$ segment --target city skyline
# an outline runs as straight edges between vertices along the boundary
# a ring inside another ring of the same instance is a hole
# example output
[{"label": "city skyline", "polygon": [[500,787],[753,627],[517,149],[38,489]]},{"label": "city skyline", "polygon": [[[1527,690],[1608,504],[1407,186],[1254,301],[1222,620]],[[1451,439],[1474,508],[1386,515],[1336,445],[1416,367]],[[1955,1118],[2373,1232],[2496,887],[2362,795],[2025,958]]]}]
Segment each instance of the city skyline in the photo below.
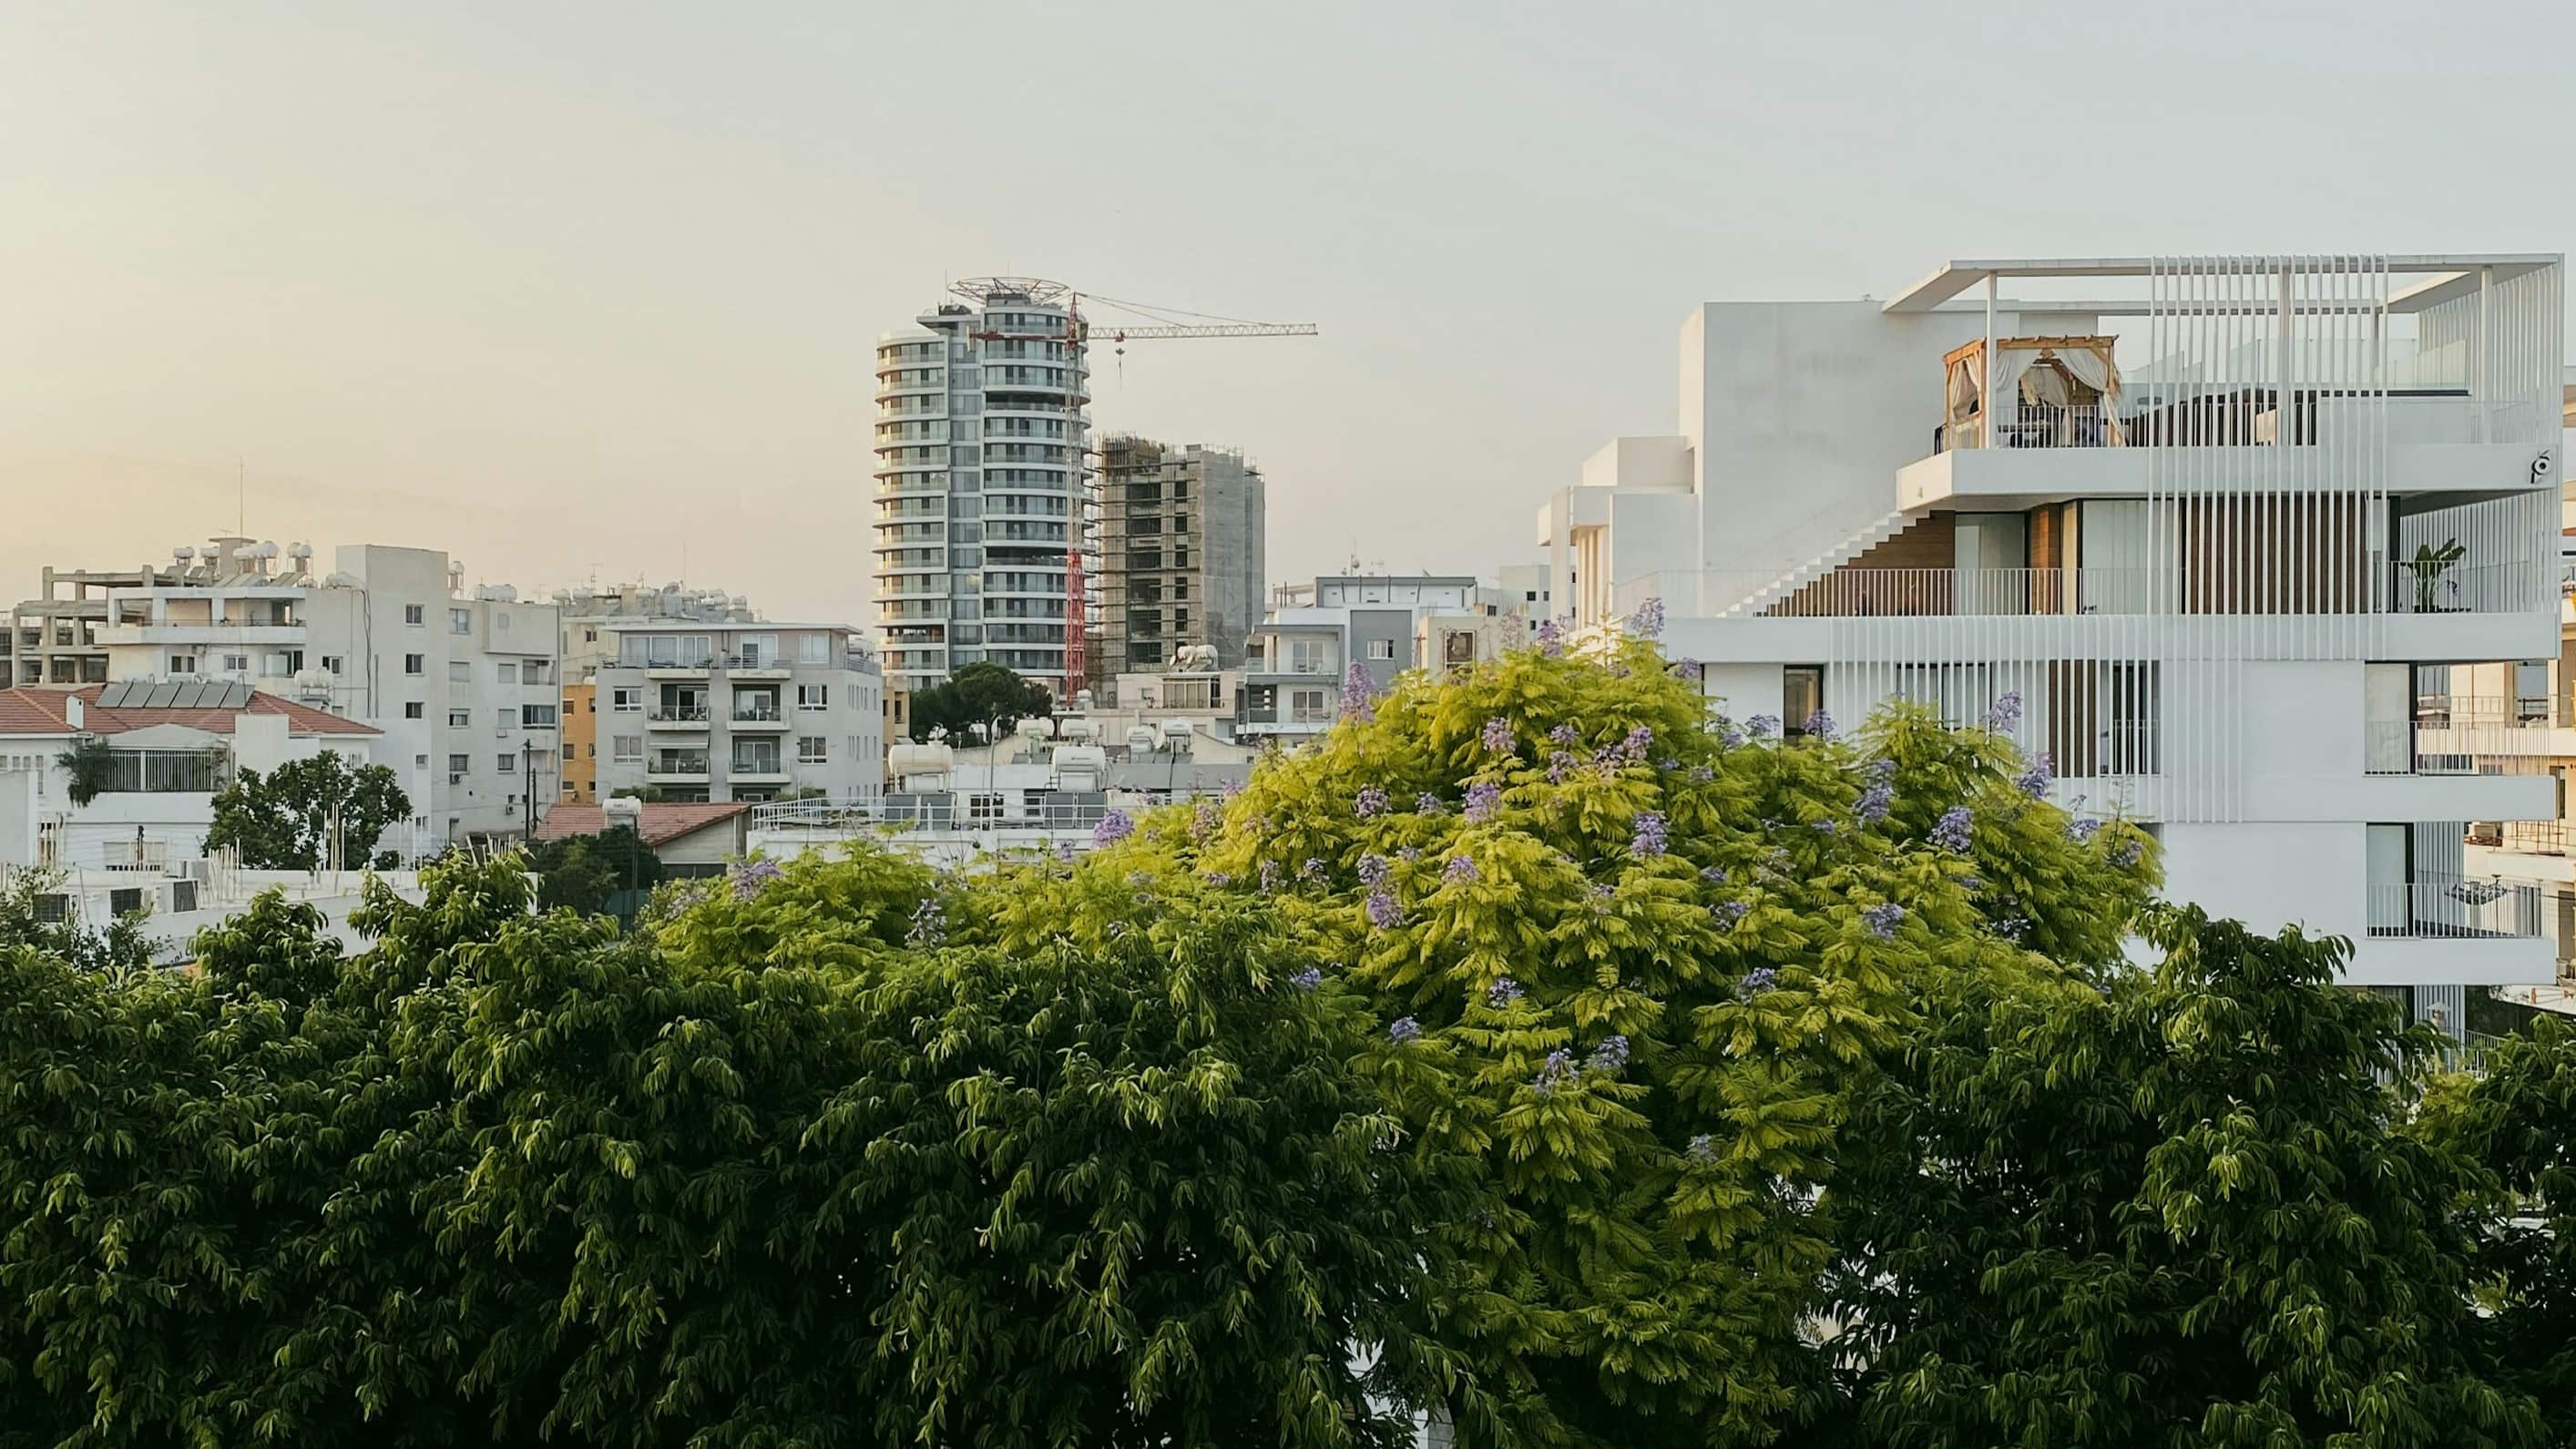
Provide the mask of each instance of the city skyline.
[{"label": "city skyline", "polygon": [[[0,17],[0,156],[20,182],[0,204],[14,343],[0,377],[0,487],[42,509],[0,540],[0,569],[23,595],[44,561],[154,559],[241,521],[254,537],[434,545],[465,561],[470,582],[721,581],[778,615],[866,623],[871,344],[959,275],[1008,270],[1200,312],[1320,323],[1318,339],[1148,342],[1097,360],[1093,428],[1243,449],[1274,483],[1270,580],[1306,578],[1357,557],[1392,569],[1482,573],[1535,555],[1528,509],[1572,478],[1601,434],[1669,432],[1663,361],[1682,315],[1713,296],[1885,296],[1938,256],[2098,252],[2114,236],[2174,251],[2363,240],[2393,249],[2558,245],[2576,211],[2556,190],[2501,181],[2555,170],[2553,45],[2506,47],[2385,4],[2338,10],[2336,25],[2187,5],[2107,26],[2018,11],[2001,27],[1875,12],[1734,17],[1633,6],[1573,18],[1315,6],[1270,21],[1145,5],[1058,19],[1009,5],[966,14],[777,6],[756,27],[680,10],[250,6],[213,14],[133,4]],[[2036,122],[1995,138],[1944,123],[1981,89],[2079,73],[2096,125]],[[2447,110],[2483,116],[2477,149],[2455,147],[2417,119]],[[2407,105],[2361,107],[2349,97],[2403,79]],[[2528,28],[2563,35],[2570,22],[2534,6]],[[1009,86],[957,84],[998,64]]]}]

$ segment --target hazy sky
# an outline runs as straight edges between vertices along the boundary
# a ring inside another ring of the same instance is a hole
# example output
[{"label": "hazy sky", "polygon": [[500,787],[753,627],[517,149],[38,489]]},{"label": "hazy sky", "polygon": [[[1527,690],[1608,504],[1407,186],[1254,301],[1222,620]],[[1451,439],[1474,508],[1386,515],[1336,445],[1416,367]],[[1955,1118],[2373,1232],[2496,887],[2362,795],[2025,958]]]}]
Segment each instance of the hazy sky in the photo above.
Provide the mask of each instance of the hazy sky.
[{"label": "hazy sky", "polygon": [[1364,561],[1467,572],[1534,555],[1533,510],[1607,436],[1673,429],[1675,328],[1700,299],[1885,296],[1948,257],[2273,249],[2564,250],[2576,229],[2564,5],[2484,6],[2476,19],[2420,4],[1898,5],[1098,4],[137,4],[0,0],[0,587],[31,594],[41,563],[136,564],[233,524],[238,462],[254,536],[447,547],[476,579],[542,589],[591,577],[722,583],[778,617],[866,618],[871,344],[965,275],[1010,270],[1194,311],[1320,323],[1320,339],[1144,342],[1098,362],[1094,426],[1244,447],[1270,475],[1272,580]]}]

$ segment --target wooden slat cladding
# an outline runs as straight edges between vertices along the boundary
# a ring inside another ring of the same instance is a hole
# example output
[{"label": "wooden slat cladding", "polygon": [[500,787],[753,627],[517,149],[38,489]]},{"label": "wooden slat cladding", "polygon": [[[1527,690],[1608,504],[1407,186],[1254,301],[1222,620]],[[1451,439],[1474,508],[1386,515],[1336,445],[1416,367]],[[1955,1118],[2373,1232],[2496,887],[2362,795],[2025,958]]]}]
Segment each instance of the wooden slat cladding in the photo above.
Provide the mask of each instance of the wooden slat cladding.
[{"label": "wooden slat cladding", "polygon": [[2158,773],[2159,671],[2154,661],[2050,660],[2046,672],[2046,744],[2058,774],[2071,777],[2154,775]]},{"label": "wooden slat cladding", "polygon": [[[1951,569],[1955,562],[1956,534],[1953,514],[1942,512],[1916,519],[1898,534],[1879,543],[1763,612],[1769,617],[1817,616],[1853,607],[1854,583],[1838,576],[1866,571],[1908,569]],[[1906,588],[1888,588],[1885,598],[1867,610],[1873,614],[1896,616],[1944,616],[1953,612],[1947,590],[1918,578],[1908,580]]]},{"label": "wooden slat cladding", "polygon": [[2182,613],[2241,615],[2350,613],[2368,608],[2366,528],[2361,506],[2349,495],[2251,494],[2232,497],[2184,498],[2175,504],[2183,561]]}]

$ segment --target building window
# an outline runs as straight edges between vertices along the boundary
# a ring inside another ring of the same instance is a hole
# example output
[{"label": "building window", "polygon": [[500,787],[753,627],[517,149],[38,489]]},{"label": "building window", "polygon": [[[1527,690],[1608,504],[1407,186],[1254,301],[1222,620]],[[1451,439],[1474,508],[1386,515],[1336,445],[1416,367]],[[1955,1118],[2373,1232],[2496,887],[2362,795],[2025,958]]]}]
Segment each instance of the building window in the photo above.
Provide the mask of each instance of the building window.
[{"label": "building window", "polygon": [[514,772],[518,767],[518,761],[514,754],[505,752],[496,755],[496,772],[506,776]]},{"label": "building window", "polygon": [[471,630],[471,612],[466,609],[449,609],[449,620],[451,633],[457,635],[468,635]]},{"label": "building window", "polygon": [[507,684],[518,682],[519,676],[517,665],[515,661],[498,661],[496,667],[496,681]]},{"label": "building window", "polygon": [[470,726],[470,711],[457,709],[448,711],[447,723],[452,728],[464,728]]},{"label": "building window", "polygon": [[816,736],[800,736],[798,742],[798,763],[803,764],[819,764],[827,762],[827,738]]},{"label": "building window", "polygon": [[1784,737],[1804,736],[1807,721],[1824,708],[1824,668],[1819,665],[1797,665],[1784,668],[1782,724]]},{"label": "building window", "polygon": [[797,708],[804,710],[820,710],[828,707],[829,685],[798,685],[797,690]]},{"label": "building window", "polygon": [[422,719],[424,715],[424,703],[420,701],[407,701],[404,706],[404,718],[409,719]]},{"label": "building window", "polygon": [[635,762],[643,759],[642,735],[618,735],[612,737],[612,760],[622,762]]},{"label": "building window", "polygon": [[422,625],[425,621],[425,606],[418,604],[411,604],[404,607],[404,622],[408,625]]},{"label": "building window", "polygon": [[458,753],[449,755],[449,773],[453,776],[462,775],[470,772],[470,755]]},{"label": "building window", "polygon": [[640,710],[642,706],[642,692],[640,687],[612,687],[612,711],[631,712]]},{"label": "building window", "polygon": [[425,656],[416,653],[404,655],[404,671],[406,675],[419,676],[425,672]]},{"label": "building window", "polygon": [[551,666],[550,661],[538,660],[528,660],[522,662],[522,681],[527,684],[543,684],[550,683],[549,673]]},{"label": "building window", "polygon": [[562,754],[565,763],[575,762],[577,758],[576,746],[570,742],[563,745]]},{"label": "building window", "polygon": [[321,666],[324,671],[333,675],[344,674],[343,656],[326,655],[321,657]]},{"label": "building window", "polygon": [[557,722],[556,707],[552,705],[528,704],[521,707],[519,722],[523,728],[553,728]]},{"label": "building window", "polygon": [[168,671],[175,675],[194,674],[197,670],[197,657],[193,655],[170,655],[168,661]]},{"label": "building window", "polygon": [[505,705],[496,710],[496,724],[503,729],[507,729],[519,720],[515,708]]},{"label": "building window", "polygon": [[448,672],[451,683],[471,684],[471,668],[470,661],[450,661]]},{"label": "building window", "polygon": [[1318,689],[1299,689],[1291,691],[1292,723],[1317,723],[1329,721],[1332,715],[1325,702],[1325,691]]},{"label": "building window", "polygon": [[223,666],[226,671],[237,673],[246,673],[249,666],[249,659],[247,655],[235,654],[223,655]]},{"label": "building window", "polygon": [[1394,641],[1385,639],[1366,640],[1365,657],[1370,660],[1383,661],[1391,661],[1394,657]]}]

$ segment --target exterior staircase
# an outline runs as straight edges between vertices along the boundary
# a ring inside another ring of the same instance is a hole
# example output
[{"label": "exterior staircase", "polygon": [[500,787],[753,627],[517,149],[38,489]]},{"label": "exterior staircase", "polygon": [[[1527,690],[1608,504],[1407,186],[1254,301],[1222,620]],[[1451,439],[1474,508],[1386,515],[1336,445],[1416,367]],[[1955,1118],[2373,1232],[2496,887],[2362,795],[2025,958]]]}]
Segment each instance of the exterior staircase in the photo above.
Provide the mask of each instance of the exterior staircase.
[{"label": "exterior staircase", "polygon": [[1868,552],[1872,548],[1900,534],[1917,520],[1902,509],[1893,511],[1806,562],[1717,611],[1717,617],[1756,617],[1775,605],[1794,596],[1802,588]]}]

